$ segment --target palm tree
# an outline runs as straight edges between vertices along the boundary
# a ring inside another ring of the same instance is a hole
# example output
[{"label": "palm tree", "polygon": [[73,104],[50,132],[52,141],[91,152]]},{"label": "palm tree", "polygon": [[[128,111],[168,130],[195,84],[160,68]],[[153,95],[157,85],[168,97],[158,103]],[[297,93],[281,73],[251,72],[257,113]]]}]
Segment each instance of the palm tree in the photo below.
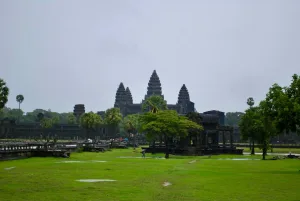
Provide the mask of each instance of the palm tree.
[{"label": "palm tree", "polygon": [[0,79],[0,110],[3,109],[8,100],[9,90],[9,89],[6,85],[5,81],[2,79]]},{"label": "palm tree", "polygon": [[142,105],[142,110],[143,112],[147,112],[149,111],[153,113],[157,113],[160,110],[166,110],[167,108],[167,104],[165,100],[160,96],[157,95],[153,95],[151,96],[145,100],[145,101]]},{"label": "palm tree", "polygon": [[20,94],[16,96],[16,100],[19,104],[19,113],[20,113],[18,118],[18,122],[19,122],[21,113],[20,106],[21,104],[24,100],[24,96],[21,94]]},{"label": "palm tree", "polygon": [[[254,143],[255,145],[254,140],[255,140],[254,137],[254,132],[253,134],[252,132],[251,137],[252,135],[250,143],[251,155],[255,155],[255,148],[253,147],[255,147]],[[247,100],[247,105],[249,106],[250,110],[252,110],[254,103],[255,103],[253,97],[249,97]],[[252,142],[252,147],[251,144],[251,140]]]},{"label": "palm tree", "polygon": [[113,136],[110,137],[115,137],[116,133],[117,133],[117,129],[119,124],[122,120],[122,115],[119,108],[109,108],[111,109],[107,109],[105,113],[104,121],[106,125],[112,126],[114,130]]},{"label": "palm tree", "polygon": [[254,104],[255,103],[253,97],[249,97],[247,100],[247,104],[251,109]]}]

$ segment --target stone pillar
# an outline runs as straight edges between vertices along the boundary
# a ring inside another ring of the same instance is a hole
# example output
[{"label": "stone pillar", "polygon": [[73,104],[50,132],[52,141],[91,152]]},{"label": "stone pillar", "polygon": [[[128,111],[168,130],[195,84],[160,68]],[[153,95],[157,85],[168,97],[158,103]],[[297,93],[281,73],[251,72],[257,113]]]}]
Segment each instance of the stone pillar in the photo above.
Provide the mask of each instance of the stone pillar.
[{"label": "stone pillar", "polygon": [[230,147],[233,148],[233,130],[231,130],[230,133]]},{"label": "stone pillar", "polygon": [[207,148],[208,144],[208,131],[206,131],[205,136],[205,145]]},{"label": "stone pillar", "polygon": [[219,144],[219,131],[216,130],[215,133],[215,138],[214,141],[215,139],[214,143],[218,148]]},{"label": "stone pillar", "polygon": [[223,145],[224,147],[226,142],[225,139],[225,131],[222,131],[222,137]]}]

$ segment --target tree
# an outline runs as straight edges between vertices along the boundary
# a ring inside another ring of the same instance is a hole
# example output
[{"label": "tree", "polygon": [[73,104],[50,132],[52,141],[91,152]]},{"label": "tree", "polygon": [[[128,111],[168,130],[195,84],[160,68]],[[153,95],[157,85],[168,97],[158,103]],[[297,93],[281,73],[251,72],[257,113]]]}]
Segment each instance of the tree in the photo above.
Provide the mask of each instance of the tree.
[{"label": "tree", "polygon": [[44,113],[41,112],[37,114],[36,119],[38,122],[41,122],[44,117]]},{"label": "tree", "polygon": [[169,158],[169,145],[172,138],[177,136],[186,137],[188,134],[189,129],[197,129],[201,130],[203,127],[194,122],[187,119],[187,117],[178,115],[177,111],[171,110],[163,110],[155,113],[151,112],[147,112],[141,115],[140,119],[141,123],[141,132],[144,132],[149,139],[154,139],[158,136],[162,136],[165,144],[166,148],[165,158]]},{"label": "tree", "polygon": [[[186,116],[188,120],[192,121],[202,126],[202,120],[203,120],[201,116],[198,112],[188,112]],[[203,139],[201,134],[203,133],[201,131],[204,129],[189,129],[189,135],[192,136],[196,137],[198,143],[197,144],[199,147],[200,145],[201,143],[202,145],[202,139]],[[199,141],[200,139],[200,143]]]},{"label": "tree", "polygon": [[244,113],[242,112],[227,112],[225,116],[225,124],[231,126],[238,126],[239,122],[240,122],[241,118],[242,117]]},{"label": "tree", "polygon": [[3,109],[8,100],[9,90],[10,89],[6,86],[6,82],[2,79],[0,79],[0,110]]},{"label": "tree", "polygon": [[278,130],[276,129],[276,125],[274,121],[270,115],[272,114],[270,108],[265,100],[264,100],[262,101],[261,101],[258,108],[256,117],[254,120],[254,125],[256,129],[256,132],[260,134],[257,136],[257,140],[259,145],[259,148],[263,150],[263,160],[265,160],[265,157],[270,146],[269,147],[270,138],[276,135]]},{"label": "tree", "polygon": [[166,110],[167,108],[167,102],[160,96],[156,95],[152,95],[146,99],[142,105],[142,111],[145,112],[152,111],[150,112],[155,113],[159,110]]},{"label": "tree", "polygon": [[90,137],[89,136],[89,132],[92,130],[96,130],[102,123],[103,122],[101,116],[92,112],[88,112],[90,113],[84,113],[80,118],[80,126],[86,130],[86,138]]},{"label": "tree", "polygon": [[[265,159],[265,157],[269,148],[269,142],[271,137],[276,133],[274,123],[269,116],[268,112],[269,114],[268,108],[265,101],[261,101],[259,105],[260,106],[253,107],[246,110],[240,122],[240,131],[244,139],[245,138],[246,139],[250,137],[255,139],[258,144],[260,149],[262,149],[263,153],[263,159]],[[253,151],[254,147],[252,147]]]},{"label": "tree", "polygon": [[133,115],[128,115],[124,118],[122,122],[123,126],[123,127],[127,132],[128,134],[132,133],[134,136],[134,150],[135,148],[136,140],[136,136],[138,133],[138,131],[140,127],[140,120],[139,122],[140,115],[138,114],[131,114]]},{"label": "tree", "polygon": [[69,113],[67,117],[67,120],[68,124],[76,124],[76,118],[73,113]]},{"label": "tree", "polygon": [[254,146],[254,142],[256,138],[256,130],[254,126],[255,122],[254,121],[258,113],[256,112],[258,109],[258,107],[251,107],[246,110],[244,115],[242,116],[240,121],[239,123],[239,127],[242,137],[244,140],[249,139],[251,139],[252,142],[251,147],[251,154],[254,155],[255,153]]},{"label": "tree", "polygon": [[292,77],[292,81],[286,92],[289,99],[292,105],[293,112],[291,113],[292,119],[292,123],[290,124],[290,128],[292,131],[296,131],[299,135],[300,133],[300,76],[296,74],[295,73]]},{"label": "tree", "polygon": [[247,100],[247,105],[251,108],[254,104],[255,103],[253,98],[251,97],[250,96]]},{"label": "tree", "polygon": [[40,124],[43,129],[48,129],[53,127],[53,120],[48,118],[43,118],[42,120],[41,118]]},{"label": "tree", "polygon": [[[253,98],[251,97],[250,96],[247,100],[247,104],[249,107],[250,112],[249,110],[250,119],[248,119],[249,122],[247,123],[253,124],[253,122],[251,120],[252,117],[250,116],[253,115],[253,110],[252,112],[253,106],[255,103]],[[255,155],[255,133],[249,133],[248,136],[251,144],[251,140],[252,142],[252,148],[250,145],[251,151],[251,155]]]},{"label": "tree", "polygon": [[119,108],[109,108],[111,109],[107,109],[105,113],[104,121],[106,125],[112,126],[114,129],[114,135],[117,133],[117,129],[119,124],[122,120],[122,115]]},{"label": "tree", "polygon": [[[19,109],[20,111],[20,106],[21,104],[24,100],[24,96],[20,94],[16,96],[16,100],[19,104]],[[18,121],[20,121],[20,115],[18,118]]]}]

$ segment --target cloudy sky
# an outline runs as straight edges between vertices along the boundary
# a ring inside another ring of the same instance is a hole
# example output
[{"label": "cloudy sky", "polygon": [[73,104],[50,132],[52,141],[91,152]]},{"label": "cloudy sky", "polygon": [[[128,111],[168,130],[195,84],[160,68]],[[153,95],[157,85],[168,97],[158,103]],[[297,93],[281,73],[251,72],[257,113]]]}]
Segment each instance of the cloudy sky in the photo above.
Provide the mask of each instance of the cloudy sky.
[{"label": "cloudy sky", "polygon": [[47,0],[0,0],[0,77],[6,81],[10,89],[8,107],[19,107],[15,100],[16,94],[23,94],[25,98],[22,108],[27,112],[37,108],[49,109],[60,112],[72,111],[75,104],[84,103],[87,111],[101,111],[113,106],[117,88],[120,82],[131,89],[134,102],[140,103],[146,93],[148,82],[153,70],[156,70],[161,81],[163,93],[168,103],[176,103],[180,87],[185,83],[189,91],[191,99],[195,104],[197,110],[201,112],[213,109],[224,111],[242,111],[247,107],[246,100],[251,95],[257,102],[263,99],[269,87],[276,82],[282,85],[289,85],[292,74],[300,72],[300,0],[254,0],[250,1],[242,0],[151,0]]}]

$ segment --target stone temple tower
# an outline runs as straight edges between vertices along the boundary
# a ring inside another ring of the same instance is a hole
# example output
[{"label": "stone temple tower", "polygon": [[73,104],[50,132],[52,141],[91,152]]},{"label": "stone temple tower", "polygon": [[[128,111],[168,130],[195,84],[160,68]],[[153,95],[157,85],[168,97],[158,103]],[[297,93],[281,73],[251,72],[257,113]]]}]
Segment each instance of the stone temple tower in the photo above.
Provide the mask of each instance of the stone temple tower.
[{"label": "stone temple tower", "polygon": [[145,96],[145,100],[149,97],[153,95],[157,95],[162,96],[163,99],[165,97],[162,94],[162,90],[160,80],[156,72],[156,70],[154,70],[152,74],[148,83],[147,92],[147,94]]},{"label": "stone temple tower", "polygon": [[115,98],[115,102],[114,107],[118,107],[121,108],[124,104],[125,106],[128,98],[127,93],[124,86],[122,82],[121,82],[117,90]]},{"label": "stone temple tower", "polygon": [[126,91],[127,98],[126,99],[126,103],[129,104],[133,104],[133,100],[131,92],[128,86],[125,91]]},{"label": "stone temple tower", "polygon": [[78,122],[81,115],[85,113],[85,108],[84,104],[76,104],[74,107],[73,113],[77,120],[77,122]]},{"label": "stone temple tower", "polygon": [[190,105],[191,103],[189,93],[184,83],[179,92],[177,105],[179,106],[179,111],[177,111],[181,114],[185,114],[189,112],[190,112],[191,108],[190,109],[191,105]]}]

